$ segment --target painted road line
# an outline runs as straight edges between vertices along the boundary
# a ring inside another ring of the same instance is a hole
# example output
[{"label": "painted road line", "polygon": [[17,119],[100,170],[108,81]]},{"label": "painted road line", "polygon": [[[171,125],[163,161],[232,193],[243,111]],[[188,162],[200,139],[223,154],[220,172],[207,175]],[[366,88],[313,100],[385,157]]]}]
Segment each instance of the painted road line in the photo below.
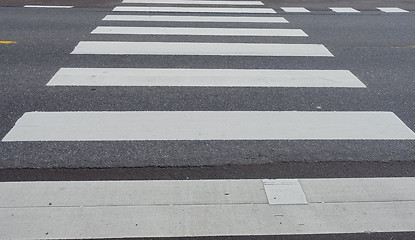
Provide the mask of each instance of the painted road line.
[{"label": "painted road line", "polygon": [[310,11],[303,7],[281,7],[282,10],[286,12],[299,13],[306,13],[310,12]]},{"label": "painted road line", "polygon": [[265,44],[243,43],[209,43],[187,42],[128,42],[80,41],[71,54],[98,54],[121,55],[211,55],[234,56],[305,56],[328,57],[334,57],[327,48],[320,44]]},{"label": "painted road line", "polygon": [[[415,178],[343,178],[301,179],[244,179],[230,180],[226,179],[210,180],[172,180],[130,181],[52,181],[30,182],[0,182],[0,208],[46,207],[51,206],[57,207],[96,206],[138,206],[161,205],[192,205],[254,204],[277,204],[281,205],[319,203],[381,202],[408,201],[415,201],[415,191],[413,187],[415,183]],[[21,193],[25,193],[29,197],[22,198]]]},{"label": "painted road line", "polygon": [[415,183],[415,178],[411,177],[412,178],[351,178],[315,179],[300,179],[299,181],[308,201],[314,203],[322,202],[329,203],[352,202],[375,202],[414,201],[415,195],[415,188],[413,187]]},{"label": "painted road line", "polygon": [[212,8],[182,7],[120,7],[118,6],[113,9],[114,12],[181,12],[204,13],[277,13],[273,9],[269,8]]},{"label": "painted road line", "polygon": [[15,44],[18,42],[12,41],[0,41],[0,44]]},{"label": "painted road line", "polygon": [[[156,237],[178,237],[263,235],[318,234],[377,232],[394,232],[415,231],[415,223],[413,217],[415,210],[414,178],[355,178],[353,179],[332,179],[216,180],[178,181],[141,181],[63,182],[26,182],[0,183],[1,200],[0,217],[0,235],[5,239],[78,239]],[[284,197],[283,203],[270,204],[267,199]],[[276,191],[285,195],[274,195]],[[23,191],[26,197],[20,197]],[[299,196],[302,202],[298,204]]]},{"label": "painted road line", "polygon": [[0,209],[1,233],[3,239],[103,239],[174,237],[224,236],[281,235],[353,233],[372,232],[406,232],[415,231],[415,222],[413,218],[415,211],[415,200],[406,202],[373,202],[337,203],[327,204],[315,203],[304,205],[237,204],[233,205],[168,205],[99,207],[53,207],[31,208],[6,208]]},{"label": "painted road line", "polygon": [[72,8],[75,6],[60,6],[44,5],[26,5],[23,7],[28,8]]},{"label": "painted road line", "polygon": [[92,34],[119,34],[142,35],[187,35],[210,36],[264,36],[275,37],[279,36],[286,37],[306,37],[308,36],[303,30],[299,29],[269,29],[247,28],[189,28],[167,27],[125,27],[103,26],[99,26],[90,33]]},{"label": "painted road line", "polygon": [[395,47],[393,48],[415,48],[415,45],[411,45],[407,46],[403,46]]},{"label": "painted road line", "polygon": [[10,132],[3,138],[2,142],[21,141],[114,141],[177,140],[415,140],[415,133],[410,129],[392,112],[299,112],[227,111],[214,112],[210,111],[139,111],[137,112],[27,112],[18,120]]},{"label": "painted road line", "polygon": [[264,4],[260,1],[207,1],[199,0],[201,1],[195,0],[197,1],[189,0],[123,0],[122,4],[123,3],[145,4],[184,4],[211,5],[262,5]]},{"label": "painted road line", "polygon": [[393,7],[377,7],[377,9],[383,12],[388,13],[404,13],[409,12],[409,11],[399,8]]},{"label": "painted road line", "polygon": [[174,16],[152,15],[108,15],[102,20],[107,21],[146,21],[153,22],[151,21],[160,22],[219,22],[242,23],[288,23],[288,21],[281,17],[240,17],[218,16]]},{"label": "painted road line", "polygon": [[349,7],[330,7],[331,10],[338,13],[358,13],[361,12],[353,8]]},{"label": "painted road line", "polygon": [[[243,179],[239,180],[163,180],[141,181],[68,181],[58,182],[54,181],[50,182],[0,182],[0,208],[17,207],[47,207],[51,201],[52,206],[70,207],[79,206],[139,206],[162,205],[189,205],[193,204],[200,205],[205,204],[209,205],[226,204],[249,204],[253,203],[262,204],[268,203],[263,183],[261,179]],[[30,197],[21,198],[22,191]]]},{"label": "painted road line", "polygon": [[51,86],[161,86],[226,87],[331,87],[354,88],[365,88],[366,86],[355,76],[350,71],[344,70],[265,70],[231,69],[157,69],[149,68],[145,69],[121,68],[61,68],[46,85]]},{"label": "painted road line", "polygon": [[296,179],[263,179],[263,186],[268,203],[272,205],[283,205],[304,204],[308,204],[308,202],[305,193],[302,189],[300,182]]}]

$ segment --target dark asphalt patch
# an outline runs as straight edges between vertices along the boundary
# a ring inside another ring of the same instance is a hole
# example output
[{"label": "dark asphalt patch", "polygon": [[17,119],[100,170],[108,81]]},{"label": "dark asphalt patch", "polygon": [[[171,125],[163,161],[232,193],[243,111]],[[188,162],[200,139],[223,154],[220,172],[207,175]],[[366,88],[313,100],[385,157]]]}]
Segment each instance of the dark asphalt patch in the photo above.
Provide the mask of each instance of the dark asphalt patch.
[{"label": "dark asphalt patch", "polygon": [[157,167],[135,168],[114,168],[94,169],[90,168],[76,169],[16,169],[0,170],[0,182],[27,181],[93,181],[116,180],[187,180],[210,179],[273,179],[296,178],[362,178],[385,177],[415,177],[415,162],[321,162],[317,163],[309,162],[285,162],[283,163],[261,164],[235,165],[197,167]]}]

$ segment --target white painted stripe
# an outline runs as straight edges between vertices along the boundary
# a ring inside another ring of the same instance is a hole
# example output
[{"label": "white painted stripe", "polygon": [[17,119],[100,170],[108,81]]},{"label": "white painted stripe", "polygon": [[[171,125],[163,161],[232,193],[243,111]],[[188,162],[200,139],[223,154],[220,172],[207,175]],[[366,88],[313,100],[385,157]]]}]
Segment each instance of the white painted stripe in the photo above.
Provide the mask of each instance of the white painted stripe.
[{"label": "white painted stripe", "polygon": [[288,37],[306,37],[308,36],[305,32],[300,29],[269,29],[247,28],[189,28],[167,27],[125,27],[103,26],[99,26],[90,33],[95,34],[120,34],[143,35],[188,35],[211,36],[270,36],[275,37],[279,36]]},{"label": "white painted stripe", "polygon": [[302,13],[309,12],[310,12],[310,11],[303,7],[281,7],[282,10],[286,12]]},{"label": "white painted stripe", "polygon": [[[415,231],[415,223],[413,219],[415,212],[415,178],[377,178],[371,179],[358,178],[354,179],[309,179],[243,180],[154,181],[51,182],[30,182],[0,183],[0,234],[3,239],[68,239],[158,237],[269,235],[346,233],[373,232],[392,232]],[[283,197],[283,203],[268,204],[266,199]],[[296,203],[301,192],[306,199],[306,203]],[[326,193],[331,197],[327,200]],[[273,188],[270,193],[268,187]]]},{"label": "white painted stripe", "polygon": [[363,88],[367,87],[360,80],[349,71],[345,70],[260,70],[238,69],[145,69],[120,68],[61,68],[46,85],[51,86],[183,86],[206,87],[330,87]]},{"label": "white painted stripe", "polygon": [[[415,201],[414,177],[406,178],[348,178],[304,179],[249,179],[227,180],[223,179],[215,180],[163,180],[141,181],[74,181],[0,182],[0,208],[46,207],[51,206],[57,207],[96,206],[139,206],[162,205],[199,205],[206,204],[211,205],[234,204],[283,204],[332,203],[372,202]],[[26,197],[21,197],[24,192]]]},{"label": "white painted stripe", "polygon": [[[251,180],[173,180],[135,181],[68,181],[58,182],[54,181],[50,182],[0,182],[0,208],[29,207],[47,207],[51,202],[53,206],[69,207],[80,206],[139,206],[162,205],[199,205],[206,204],[210,205],[227,204],[248,204],[252,203],[263,204],[268,203],[263,184],[261,179]],[[22,198],[22,193],[25,193],[27,197]]]},{"label": "white painted stripe", "polygon": [[260,1],[213,1],[193,0],[123,0],[122,4],[123,3],[146,4],[188,4],[207,5],[262,5],[264,4]]},{"label": "white painted stripe", "polygon": [[28,8],[72,8],[75,6],[60,6],[44,5],[26,5],[23,7]]},{"label": "white painted stripe", "polygon": [[266,112],[256,111],[252,112],[222,111],[218,112],[206,111],[152,112],[29,112],[24,114],[2,141],[94,141],[163,140],[337,140],[382,140],[415,140],[415,133],[410,129],[392,112]]},{"label": "white painted stripe", "polygon": [[181,12],[204,13],[277,13],[273,9],[269,8],[211,8],[181,7],[115,7],[112,11],[119,12]]},{"label": "white painted stripe", "polygon": [[322,179],[300,179],[299,181],[302,188],[306,195],[308,202],[313,203],[318,203],[322,202],[329,203],[354,202],[382,202],[405,201],[414,201],[415,197],[415,178],[344,178]]},{"label": "white painted stripe", "polygon": [[269,204],[306,204],[308,203],[304,192],[301,187],[300,182],[296,179],[267,179],[263,180],[264,188],[267,198]]},{"label": "white painted stripe", "polygon": [[99,54],[122,55],[211,55],[234,56],[305,56],[334,57],[322,44],[265,44],[243,43],[210,43],[188,42],[116,42],[94,41],[80,41],[71,54]]},{"label": "white painted stripe", "polygon": [[390,13],[402,13],[409,12],[409,11],[399,8],[393,7],[378,7],[376,8],[383,12]]},{"label": "white painted stripe", "polygon": [[107,21],[144,21],[167,22],[219,22],[242,23],[288,23],[288,21],[281,17],[240,17],[218,16],[174,16],[152,15],[108,15],[102,20]]},{"label": "white painted stripe", "polygon": [[331,10],[338,13],[358,13],[361,12],[353,8],[349,7],[330,7]]},{"label": "white painted stripe", "polygon": [[415,230],[415,222],[412,218],[415,214],[415,201],[408,202],[388,202],[384,203],[372,202],[368,203],[330,204],[286,205],[251,204],[225,205],[181,205],[97,207],[55,207],[4,209],[0,209],[1,234],[3,239],[81,239],[124,238],[183,237],[210,236],[272,235],[350,233],[375,232],[407,232]]}]

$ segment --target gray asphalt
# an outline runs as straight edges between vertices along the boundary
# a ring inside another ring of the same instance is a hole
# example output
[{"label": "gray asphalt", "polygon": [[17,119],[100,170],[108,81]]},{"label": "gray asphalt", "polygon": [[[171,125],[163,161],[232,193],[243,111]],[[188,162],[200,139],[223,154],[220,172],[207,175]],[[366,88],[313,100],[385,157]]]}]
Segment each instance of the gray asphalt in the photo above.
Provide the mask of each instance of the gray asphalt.
[{"label": "gray asphalt", "polygon": [[[163,23],[114,23],[100,21],[111,9],[97,8],[83,8],[66,10],[10,8],[0,8],[2,40],[13,40],[18,44],[0,45],[1,60],[0,137],[4,136],[25,111],[188,111],[204,110],[217,111],[292,111],[393,111],[414,131],[415,127],[414,75],[415,49],[407,47],[415,44],[415,13],[397,14],[384,14],[376,12],[367,12],[356,15],[346,14],[281,14],[291,23],[287,24],[222,24],[221,27],[282,27],[303,29],[310,37],[305,38],[162,36],[126,36],[90,35],[91,31],[98,25],[157,26]],[[94,168],[162,166],[210,166],[232,164],[253,164],[283,162],[398,162],[415,160],[415,141],[178,141],[132,141],[128,142],[70,142],[0,143],[1,168]],[[45,87],[46,83],[62,67],[95,67],[208,68],[297,69],[346,69],[351,71],[366,85],[366,89],[258,88],[104,87]],[[75,56],[69,54],[80,40],[244,42],[322,43],[334,54],[336,58],[300,57],[229,57],[207,56]],[[215,26],[215,24],[169,23],[170,26]]]}]

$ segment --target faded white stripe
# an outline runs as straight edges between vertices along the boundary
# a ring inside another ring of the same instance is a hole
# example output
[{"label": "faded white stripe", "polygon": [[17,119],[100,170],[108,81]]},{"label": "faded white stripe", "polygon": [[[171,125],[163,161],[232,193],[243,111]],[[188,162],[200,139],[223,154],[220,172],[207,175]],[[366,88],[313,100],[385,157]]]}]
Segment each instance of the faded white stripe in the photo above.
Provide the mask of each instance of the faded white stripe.
[{"label": "faded white stripe", "polygon": [[264,44],[242,43],[206,43],[184,42],[115,42],[93,41],[80,41],[71,54],[101,54],[124,55],[202,55],[247,56],[309,56],[332,57],[334,56],[321,44]]},{"label": "faded white stripe", "polygon": [[55,207],[4,209],[0,209],[1,233],[3,239],[96,239],[101,238],[172,237],[267,235],[314,234],[378,232],[407,232],[415,230],[415,222],[412,218],[415,214],[415,201],[408,202],[360,202],[346,204],[338,203],[328,204],[286,205],[250,204],[226,205],[182,205],[95,207]]},{"label": "faded white stripe", "polygon": [[415,133],[410,129],[392,112],[269,112],[253,111],[241,112],[233,111],[229,112],[221,111],[217,112],[207,111],[149,112],[29,112],[24,114],[16,123],[10,132],[3,138],[3,142],[12,141],[117,141],[140,140],[335,140],[345,139],[352,140],[356,139],[365,140],[415,140]]},{"label": "faded white stripe", "polygon": [[349,71],[345,70],[259,70],[237,69],[142,69],[120,68],[61,68],[53,77],[47,85],[50,86],[183,86],[206,87],[330,87],[363,88],[367,87],[360,80]]},{"label": "faded white stripe", "polygon": [[120,34],[143,35],[188,35],[211,36],[271,36],[275,37],[279,36],[288,37],[306,37],[308,36],[305,32],[300,29],[269,29],[247,28],[189,28],[167,27],[126,27],[104,26],[99,26],[90,33],[95,34]]},{"label": "faded white stripe", "polygon": [[[414,231],[415,197],[414,184],[415,178],[355,178],[351,179],[322,179],[224,180],[160,181],[43,182],[26,182],[0,183],[0,234],[3,239],[63,239],[108,238],[214,236],[269,235],[347,233]],[[269,197],[274,202],[281,198],[282,203],[268,204]],[[304,201],[304,196],[307,202],[298,204],[298,200]]]},{"label": "faded white stripe", "polygon": [[122,4],[123,3],[145,4],[188,4],[209,5],[262,5],[264,4],[260,1],[212,1],[194,0],[196,1],[190,0],[123,0]]},{"label": "faded white stripe", "polygon": [[177,12],[212,13],[275,13],[274,9],[266,8],[211,8],[205,7],[207,8],[187,7],[115,7],[112,11],[119,12]]},{"label": "faded white stripe", "polygon": [[28,8],[72,8],[75,6],[60,6],[44,5],[26,5],[23,7]]},{"label": "faded white stripe", "polygon": [[338,13],[358,13],[361,12],[353,8],[349,7],[330,7],[331,10]]},{"label": "faded white stripe", "polygon": [[400,8],[392,7],[379,7],[376,9],[378,9],[383,12],[390,13],[405,13],[410,11],[408,11]]},{"label": "faded white stripe", "polygon": [[301,13],[310,12],[310,11],[303,7],[281,7],[282,10],[286,12],[290,12]]},{"label": "faded white stripe", "polygon": [[246,23],[288,23],[288,21],[281,17],[241,17],[219,16],[174,16],[152,15],[108,15],[102,20],[107,21],[144,21],[177,22],[217,22]]},{"label": "faded white stripe", "polygon": [[[57,207],[96,206],[139,206],[162,205],[198,205],[245,204],[249,203],[258,204],[274,204],[271,202],[284,200],[285,202],[279,204],[297,204],[297,197],[294,193],[301,192],[301,203],[335,203],[415,201],[415,191],[413,187],[415,183],[415,178],[411,177],[398,178],[332,178],[310,179],[247,179],[229,180],[225,179],[211,180],[177,180],[125,181],[52,181],[30,182],[0,182],[0,208],[46,207],[51,206]],[[287,195],[277,194],[285,190]],[[29,197],[21,198],[23,192]]]}]

